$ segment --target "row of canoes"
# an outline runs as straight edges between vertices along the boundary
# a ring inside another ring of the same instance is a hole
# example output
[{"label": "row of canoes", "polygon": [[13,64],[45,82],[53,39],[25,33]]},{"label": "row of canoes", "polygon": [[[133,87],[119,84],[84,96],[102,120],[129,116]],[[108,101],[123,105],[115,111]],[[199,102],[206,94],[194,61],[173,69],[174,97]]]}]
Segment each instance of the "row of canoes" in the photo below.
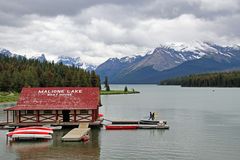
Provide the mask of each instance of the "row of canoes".
[{"label": "row of canoes", "polygon": [[30,127],[16,128],[15,130],[7,133],[7,137],[12,138],[12,140],[20,140],[37,139],[52,139],[53,129],[48,127],[36,126],[32,126]]},{"label": "row of canoes", "polygon": [[105,125],[105,129],[108,130],[126,130],[143,129],[169,129],[169,126],[168,126],[166,121],[158,121],[144,120],[140,120],[138,124],[134,124],[132,123],[128,124],[125,122],[121,124],[120,122],[116,123],[112,123],[112,124]]}]

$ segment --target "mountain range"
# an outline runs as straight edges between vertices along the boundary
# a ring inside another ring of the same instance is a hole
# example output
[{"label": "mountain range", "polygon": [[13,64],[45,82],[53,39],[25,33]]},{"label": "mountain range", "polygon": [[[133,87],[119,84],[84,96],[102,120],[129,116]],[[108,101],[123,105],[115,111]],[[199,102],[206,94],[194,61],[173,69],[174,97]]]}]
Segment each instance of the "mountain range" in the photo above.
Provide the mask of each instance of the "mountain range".
[{"label": "mountain range", "polygon": [[57,63],[61,63],[68,66],[73,66],[84,69],[89,71],[97,69],[96,68],[96,66],[91,64],[85,63],[87,62],[82,61],[80,57],[73,58],[68,56],[59,56],[57,62]]},{"label": "mountain range", "polygon": [[[143,83],[147,84],[158,83],[162,80],[191,74],[202,73],[236,70],[240,69],[240,45],[223,46],[212,43],[206,42],[195,42],[191,44],[178,43],[174,43],[166,45],[161,45],[151,51],[149,51],[144,55],[140,55],[130,56],[119,58],[110,58],[103,63],[97,66],[83,62],[79,56],[75,58],[67,56],[59,56],[56,63],[61,63],[68,66],[74,66],[88,70],[96,70],[97,74],[99,74],[102,81],[104,80],[105,76],[108,76],[109,82],[112,83]],[[7,56],[22,56],[20,55],[11,53],[11,52],[5,49],[0,49],[0,54]],[[36,59],[42,62],[47,61],[47,60],[44,54],[40,54],[39,56],[31,57],[31,59]]]},{"label": "mountain range", "polygon": [[[95,70],[97,66],[90,64],[87,63],[82,61],[79,57],[74,58],[69,56],[59,56],[57,59],[56,63],[61,63],[67,66],[73,66],[84,69],[89,71],[94,70]],[[0,55],[2,55],[10,57],[26,57],[21,55],[17,54],[14,54],[8,50],[6,49],[1,49],[0,47]],[[47,61],[47,59],[45,55],[46,54],[39,54],[41,55],[31,57],[30,59],[34,59],[37,60],[41,62],[43,62]]]},{"label": "mountain range", "polygon": [[111,58],[102,64],[97,67],[96,71],[100,76],[102,80],[106,76],[108,76],[110,83],[158,83],[162,80],[175,77],[198,73],[202,73],[219,71],[234,70],[240,69],[240,46],[236,45],[228,46],[221,46],[216,44],[205,42],[199,42],[191,44],[178,43],[166,45],[161,45],[152,51],[147,53],[143,56],[137,56],[118,58]]}]

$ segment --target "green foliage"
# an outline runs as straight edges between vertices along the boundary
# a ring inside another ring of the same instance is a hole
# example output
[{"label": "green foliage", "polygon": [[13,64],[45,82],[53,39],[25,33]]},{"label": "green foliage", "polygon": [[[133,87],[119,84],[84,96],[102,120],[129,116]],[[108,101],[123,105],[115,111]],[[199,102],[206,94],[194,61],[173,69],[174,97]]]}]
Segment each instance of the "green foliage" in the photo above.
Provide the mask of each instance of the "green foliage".
[{"label": "green foliage", "polygon": [[91,73],[79,68],[73,67],[64,66],[63,64],[55,64],[52,62],[44,62],[42,63],[36,60],[29,60],[23,57],[12,57],[0,56],[0,91],[4,91],[9,92],[7,91],[20,92],[23,87],[52,87],[56,86],[63,87],[61,86],[72,87],[76,86],[85,87],[100,87],[100,80],[98,75],[93,71]]},{"label": "green foliage", "polygon": [[106,75],[104,83],[106,91],[110,91],[110,85],[109,87],[108,77]]},{"label": "green foliage", "polygon": [[207,74],[191,75],[189,76],[172,79],[166,80],[160,82],[161,85],[180,85],[184,87],[240,87],[240,71],[233,71],[235,72],[230,72],[212,73]]},{"label": "green foliage", "polygon": [[18,97],[19,97],[19,93],[13,92],[15,93],[9,92],[0,92],[0,103],[3,102],[13,102],[17,101]]},{"label": "green foliage", "polygon": [[127,86],[125,86],[124,91],[124,92],[128,92],[128,90]]}]

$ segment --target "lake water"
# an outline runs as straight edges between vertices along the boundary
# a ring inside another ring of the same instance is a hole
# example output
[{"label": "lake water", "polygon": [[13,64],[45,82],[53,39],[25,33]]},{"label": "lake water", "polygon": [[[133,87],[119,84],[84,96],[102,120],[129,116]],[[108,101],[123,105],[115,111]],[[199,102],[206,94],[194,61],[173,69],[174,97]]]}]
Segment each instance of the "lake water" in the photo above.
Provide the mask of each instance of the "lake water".
[{"label": "lake water", "polygon": [[[135,85],[128,85],[128,89],[133,88],[140,91],[140,94],[130,95],[114,95],[102,96],[102,102],[101,113],[103,113],[106,119],[117,120],[121,119],[132,120],[138,120],[148,116],[150,111],[157,113],[157,119],[163,119],[167,120],[171,130],[148,130],[108,131],[103,129],[91,131],[91,139],[87,144],[75,142],[61,143],[60,138],[69,130],[58,131],[54,133],[54,139],[48,142],[42,142],[28,143],[30,142],[6,144],[5,134],[7,131],[0,130],[0,160],[4,160],[19,159],[23,160],[36,159],[49,159],[53,160],[58,159],[99,159],[103,160],[108,159],[150,159],[163,160],[167,159],[182,160],[204,160],[208,159],[217,160],[238,160],[240,156],[240,89],[232,88],[184,88],[173,86]],[[111,85],[111,88],[120,89],[124,89],[124,85]],[[0,116],[3,117],[3,112],[0,110]]]}]

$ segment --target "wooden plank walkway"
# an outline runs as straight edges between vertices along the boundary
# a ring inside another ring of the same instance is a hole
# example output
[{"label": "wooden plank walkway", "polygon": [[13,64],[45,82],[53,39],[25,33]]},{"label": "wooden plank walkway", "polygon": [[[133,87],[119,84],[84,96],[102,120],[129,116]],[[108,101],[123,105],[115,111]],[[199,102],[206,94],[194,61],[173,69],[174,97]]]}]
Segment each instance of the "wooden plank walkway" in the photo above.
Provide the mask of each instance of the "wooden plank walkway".
[{"label": "wooden plank walkway", "polygon": [[88,129],[89,124],[87,123],[80,123],[78,128],[75,128],[70,131],[65,135],[62,137],[62,141],[81,141],[83,136],[89,133],[90,129],[89,127]]}]

